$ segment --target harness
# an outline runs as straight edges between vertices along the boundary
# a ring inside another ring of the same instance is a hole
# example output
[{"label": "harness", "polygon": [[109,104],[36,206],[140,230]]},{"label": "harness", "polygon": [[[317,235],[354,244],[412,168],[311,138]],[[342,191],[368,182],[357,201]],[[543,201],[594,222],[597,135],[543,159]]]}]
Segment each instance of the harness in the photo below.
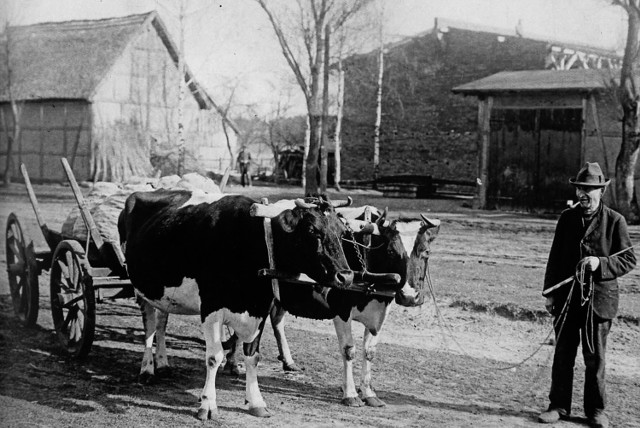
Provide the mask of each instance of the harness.
[{"label": "harness", "polygon": [[[280,295],[279,278],[288,282],[313,285],[320,294],[326,295],[323,287],[303,274],[295,276],[288,276],[283,273],[279,273],[275,263],[273,234],[271,224],[271,219],[284,209],[291,208],[286,204],[278,203],[269,205],[267,198],[261,198],[261,205],[255,203],[250,212],[252,216],[263,217],[263,223],[269,263],[269,269],[263,269],[258,272],[259,277],[270,277],[273,295],[277,300],[281,301]],[[355,240],[353,227],[362,229],[365,224],[371,224],[376,226],[371,220],[371,209],[367,206],[364,211],[365,221],[343,219],[348,236],[341,239],[354,245],[363,274],[369,274],[367,267],[367,252],[379,248],[384,244],[371,248],[370,236],[365,236],[365,244],[361,244]],[[353,291],[362,292],[366,294],[377,294],[388,297],[392,297],[396,294],[388,291],[376,289],[376,284],[372,282],[361,284],[354,282],[349,289]]]},{"label": "harness", "polygon": [[[273,252],[274,254],[273,245],[273,235],[271,225],[271,218],[266,217],[263,218],[263,222],[265,234],[265,241],[267,249],[269,264],[270,269],[276,270],[275,262]],[[273,294],[276,299],[280,302],[279,282],[277,278],[271,278],[271,282]]]}]

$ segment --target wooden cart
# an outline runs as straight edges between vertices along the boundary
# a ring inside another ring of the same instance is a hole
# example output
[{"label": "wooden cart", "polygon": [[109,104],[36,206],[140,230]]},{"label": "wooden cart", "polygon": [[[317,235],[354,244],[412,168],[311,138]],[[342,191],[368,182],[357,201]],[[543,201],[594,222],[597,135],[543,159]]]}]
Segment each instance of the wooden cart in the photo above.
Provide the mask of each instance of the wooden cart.
[{"label": "wooden cart", "polygon": [[118,245],[103,241],[67,160],[63,157],[61,161],[88,233],[86,241],[49,229],[43,218],[25,166],[20,165],[30,201],[35,213],[37,222],[48,246],[49,251],[36,251],[32,240],[27,235],[14,212],[9,215],[6,227],[6,246],[7,268],[11,295],[15,313],[26,326],[35,325],[38,315],[39,286],[38,278],[42,271],[50,271],[50,289],[52,317],[57,335],[62,346],[69,355],[80,358],[87,355],[94,339],[96,304],[103,301],[106,288],[132,292],[132,285],[127,277],[123,253]]},{"label": "wooden cart", "polygon": [[[61,162],[74,195],[87,231],[87,239],[78,239],[49,229],[43,218],[25,166],[21,164],[21,170],[37,222],[48,246],[49,251],[35,251],[33,241],[27,236],[15,214],[9,214],[6,229],[6,245],[7,267],[12,300],[15,313],[26,326],[35,325],[38,316],[39,290],[38,278],[42,271],[50,271],[50,293],[52,317],[60,344],[69,355],[80,358],[88,354],[94,339],[96,320],[96,304],[105,300],[103,293],[121,296],[134,296],[133,287],[127,275],[124,255],[119,245],[104,240],[100,234],[67,160],[62,157]],[[400,281],[399,274],[376,274],[360,272],[354,284],[349,289],[353,291],[388,296],[395,296],[395,287]],[[257,273],[258,277],[265,277],[295,283],[312,285],[317,283],[303,275],[291,275],[271,269],[262,269]],[[105,293],[107,289],[118,289],[119,293]]]}]

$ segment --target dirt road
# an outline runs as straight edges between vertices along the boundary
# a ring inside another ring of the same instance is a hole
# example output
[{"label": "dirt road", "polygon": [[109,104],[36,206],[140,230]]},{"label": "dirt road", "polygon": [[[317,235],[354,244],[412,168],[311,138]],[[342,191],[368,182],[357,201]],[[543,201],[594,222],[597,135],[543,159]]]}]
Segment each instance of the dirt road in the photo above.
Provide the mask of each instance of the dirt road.
[{"label": "dirt road", "polygon": [[[354,426],[381,427],[540,427],[534,418],[547,404],[552,346],[545,343],[533,357],[522,364],[517,364],[539,348],[549,333],[550,321],[541,309],[540,283],[554,222],[534,219],[524,228],[497,216],[477,219],[449,214],[433,249],[432,272],[436,286],[437,308],[432,301],[417,309],[394,306],[382,332],[374,367],[374,384],[380,398],[388,404],[383,408],[350,408],[340,405],[341,364],[332,322],[289,318],[287,331],[296,361],[306,368],[302,373],[284,374],[277,359],[277,348],[269,326],[263,337],[259,379],[263,395],[273,416],[263,421],[249,416],[244,405],[244,380],[219,375],[217,383],[220,417],[203,425],[226,427]],[[0,276],[0,425],[10,427],[34,426],[61,427],[203,426],[195,417],[198,396],[204,383],[204,352],[198,318],[171,316],[169,323],[169,358],[173,368],[172,377],[146,387],[135,382],[141,359],[143,336],[139,312],[133,300],[122,300],[98,305],[96,340],[87,361],[75,361],[62,355],[52,328],[48,297],[48,275],[40,276],[40,314],[36,329],[24,330],[13,317],[10,300],[1,290],[6,289],[6,275]],[[611,331],[607,364],[609,405],[612,427],[640,427],[640,328],[637,323],[638,269],[625,280],[623,288],[626,318],[618,319]],[[4,196],[0,213],[5,220],[8,209],[18,212],[32,235],[37,238],[34,218],[26,199]],[[60,226],[70,206],[70,201],[47,198],[41,206],[52,227]],[[581,416],[583,365],[578,359],[572,421],[562,422],[557,427],[585,426]],[[406,225],[405,238],[410,242],[413,225]],[[5,255],[1,253],[0,268],[6,269]],[[415,206],[415,210],[426,211],[424,206]]]}]

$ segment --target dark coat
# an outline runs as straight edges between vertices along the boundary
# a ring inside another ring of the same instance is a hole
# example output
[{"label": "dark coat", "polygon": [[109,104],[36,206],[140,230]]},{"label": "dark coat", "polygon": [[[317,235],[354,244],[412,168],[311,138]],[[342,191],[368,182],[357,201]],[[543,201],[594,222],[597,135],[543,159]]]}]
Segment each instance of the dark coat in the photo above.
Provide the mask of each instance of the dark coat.
[{"label": "dark coat", "polygon": [[[585,231],[582,221],[582,211],[579,206],[563,211],[557,224],[545,274],[544,286],[545,290],[574,275],[578,262],[589,255],[599,257],[600,265],[593,275],[594,283],[594,297],[593,304],[595,312],[602,319],[613,319],[617,314],[619,295],[617,278],[631,271],[636,264],[636,257],[633,249],[614,255],[620,251],[632,247],[624,217],[602,204],[591,223]],[[563,308],[572,283],[570,283],[559,288],[551,294],[555,299],[553,311],[556,316]]]}]

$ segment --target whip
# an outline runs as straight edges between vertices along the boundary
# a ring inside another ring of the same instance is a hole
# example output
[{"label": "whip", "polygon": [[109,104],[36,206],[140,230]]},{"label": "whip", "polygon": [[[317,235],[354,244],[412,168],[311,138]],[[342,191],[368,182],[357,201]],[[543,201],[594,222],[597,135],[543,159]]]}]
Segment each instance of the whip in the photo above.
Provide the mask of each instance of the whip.
[{"label": "whip", "polygon": [[[566,284],[572,281],[575,277],[575,275],[574,275],[560,282],[549,288],[545,289],[541,294],[545,297],[549,295],[549,294]],[[640,246],[640,244],[635,244],[637,245],[634,245],[619,251],[608,257],[611,257],[616,256],[632,249]]]}]

